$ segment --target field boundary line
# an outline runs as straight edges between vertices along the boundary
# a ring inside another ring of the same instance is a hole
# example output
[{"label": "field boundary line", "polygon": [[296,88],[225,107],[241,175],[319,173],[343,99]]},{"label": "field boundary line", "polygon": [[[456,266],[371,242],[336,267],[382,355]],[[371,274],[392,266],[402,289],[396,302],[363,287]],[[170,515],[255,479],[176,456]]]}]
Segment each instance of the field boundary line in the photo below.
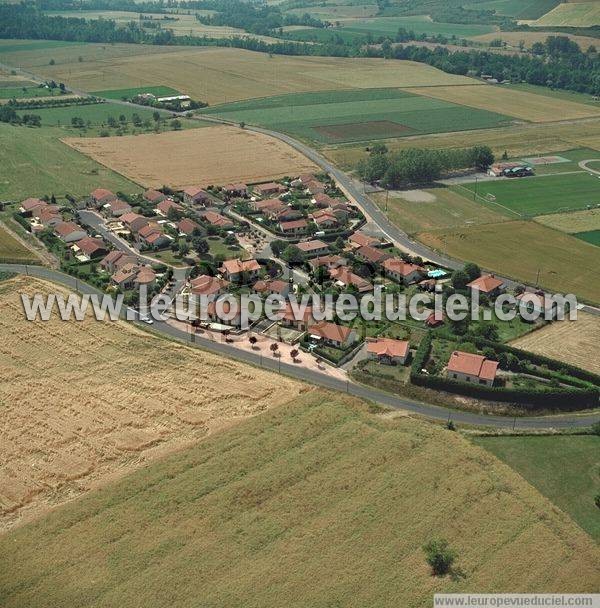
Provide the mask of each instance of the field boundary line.
[{"label": "field boundary line", "polygon": [[456,184],[456,187],[460,188],[473,195],[474,193],[475,199],[481,199],[484,203],[489,204],[493,204],[509,212],[514,214],[521,219],[525,219],[523,215],[501,204],[494,201],[490,201],[486,199],[480,195],[470,190],[461,184]]}]

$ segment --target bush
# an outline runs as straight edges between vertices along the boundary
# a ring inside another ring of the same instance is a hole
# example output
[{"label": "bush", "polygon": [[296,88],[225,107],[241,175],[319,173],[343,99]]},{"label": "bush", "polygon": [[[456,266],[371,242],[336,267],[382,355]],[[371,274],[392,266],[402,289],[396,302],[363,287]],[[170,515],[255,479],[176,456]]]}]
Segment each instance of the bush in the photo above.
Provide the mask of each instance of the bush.
[{"label": "bush", "polygon": [[428,542],[423,548],[425,552],[427,562],[431,567],[434,575],[438,576],[442,576],[449,573],[456,558],[455,552],[450,549],[446,540],[442,539],[437,539]]}]

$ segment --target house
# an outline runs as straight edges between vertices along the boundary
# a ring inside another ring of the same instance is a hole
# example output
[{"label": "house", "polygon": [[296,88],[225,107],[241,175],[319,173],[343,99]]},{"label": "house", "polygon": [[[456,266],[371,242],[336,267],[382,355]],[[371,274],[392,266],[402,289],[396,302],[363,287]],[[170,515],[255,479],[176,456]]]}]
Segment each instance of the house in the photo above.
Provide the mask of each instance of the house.
[{"label": "house", "polygon": [[492,275],[482,275],[476,279],[467,284],[467,287],[470,288],[471,292],[477,291],[489,297],[495,297],[504,291],[505,285],[503,281]]},{"label": "house", "polygon": [[227,198],[240,197],[248,197],[248,188],[246,184],[242,183],[232,183],[234,184],[229,184],[223,187],[222,190]]},{"label": "house", "polygon": [[330,207],[335,203],[335,199],[324,193],[318,192],[312,197],[311,202],[321,209],[325,208]]},{"label": "house", "polygon": [[232,259],[230,260],[225,260],[219,270],[224,275],[227,280],[234,282],[238,282],[242,280],[245,282],[250,282],[258,277],[261,267],[257,260],[253,259],[245,260],[243,261],[239,259]]},{"label": "house", "polygon": [[211,211],[207,211],[202,216],[207,222],[216,227],[221,228],[229,229],[234,227],[233,221],[222,215],[216,212]]},{"label": "house", "polygon": [[88,259],[96,258],[101,256],[105,256],[108,252],[106,245],[102,240],[97,238],[86,236],[74,244],[71,248],[75,256],[83,256]]},{"label": "house", "polygon": [[316,180],[313,180],[304,185],[309,194],[313,195],[325,193],[326,186],[322,183]]},{"label": "house", "polygon": [[377,247],[382,244],[380,240],[374,237],[369,236],[359,231],[356,231],[348,238],[350,246],[354,249],[358,249],[365,246],[373,247]]},{"label": "house", "polygon": [[22,215],[27,216],[31,216],[34,210],[40,207],[47,205],[47,202],[38,198],[29,198],[21,202],[19,211]]},{"label": "house", "polygon": [[152,189],[148,189],[143,195],[144,199],[149,202],[156,206],[157,205],[168,198],[165,194],[159,191]]},{"label": "house", "polygon": [[223,314],[223,317],[218,315],[217,306],[218,299],[209,302],[207,308],[206,313],[209,321],[221,325],[225,325],[233,327],[240,327],[241,323],[241,306],[239,302],[237,304],[237,309],[231,319],[225,318],[230,316],[232,304],[227,300],[223,301],[221,305]]},{"label": "house", "polygon": [[391,278],[397,282],[407,285],[418,281],[424,275],[424,269],[417,265],[405,262],[399,258],[388,258],[383,261],[382,266],[384,270],[385,276]]},{"label": "house", "polygon": [[273,182],[263,184],[259,184],[254,187],[254,192],[260,196],[266,196],[281,193],[286,191],[286,188],[280,184]]},{"label": "house", "polygon": [[333,214],[340,223],[345,223],[348,219],[350,213],[350,209],[349,205],[343,202],[334,202],[331,206],[324,209],[331,214]]},{"label": "house", "polygon": [[445,317],[443,313],[437,316],[435,312],[431,312],[425,321],[425,325],[430,328],[434,328],[440,326],[444,323]]},{"label": "house", "polygon": [[61,221],[54,226],[54,232],[56,236],[66,243],[70,243],[78,241],[86,237],[87,235],[86,231],[74,222],[63,222]]},{"label": "house", "polygon": [[134,234],[138,232],[142,228],[148,225],[149,221],[145,216],[140,215],[136,213],[130,212],[125,214],[120,217],[121,222]]},{"label": "house", "polygon": [[295,312],[290,302],[289,301],[286,305],[284,310],[280,313],[281,317],[280,322],[282,326],[295,329],[298,331],[306,331],[309,326],[314,324],[315,320],[312,314],[312,306],[307,306],[303,307],[298,305],[297,315]]},{"label": "house", "polygon": [[376,360],[380,363],[391,365],[397,364],[402,365],[406,363],[409,353],[409,342],[405,341],[388,338],[367,338],[367,353],[369,358]]},{"label": "house", "polygon": [[170,236],[163,233],[159,224],[152,222],[142,228],[138,231],[137,238],[140,244],[155,248],[159,248],[169,244],[172,240]]},{"label": "house", "polygon": [[205,206],[210,203],[211,199],[210,195],[208,193],[198,186],[189,186],[183,190],[183,201],[188,204],[193,204],[203,206]]},{"label": "house", "polygon": [[306,257],[317,256],[327,254],[329,250],[329,246],[324,242],[320,240],[316,239],[302,242],[296,244],[296,246]]},{"label": "house", "polygon": [[131,289],[134,285],[134,281],[137,275],[138,266],[134,261],[121,266],[115,271],[111,277],[111,284],[123,290]]},{"label": "house", "polygon": [[102,188],[98,188],[91,192],[90,197],[91,203],[98,208],[116,199],[118,197],[109,190]]},{"label": "house", "polygon": [[515,296],[517,306],[522,306],[527,310],[541,316],[547,320],[551,320],[555,318],[558,312],[558,306],[556,302],[550,298],[542,291],[530,292],[526,291]]},{"label": "house", "polygon": [[136,260],[134,255],[127,254],[119,250],[114,250],[107,254],[100,263],[100,267],[104,270],[113,273],[120,268],[128,264],[135,264]]},{"label": "house", "polygon": [[188,218],[185,218],[178,222],[177,227],[180,233],[191,237],[194,233],[194,231],[199,231],[202,233],[204,232],[202,228],[198,223],[193,220]]},{"label": "house", "polygon": [[337,255],[326,255],[324,256],[320,256],[313,259],[309,260],[309,263],[312,267],[313,271],[323,266],[324,266],[329,270],[343,266],[347,265],[348,262],[346,258],[342,258],[341,256]]},{"label": "house", "polygon": [[331,211],[327,209],[323,209],[310,214],[309,213],[309,217],[321,228],[327,229],[332,228],[339,226],[339,222],[335,214]]},{"label": "house", "polygon": [[307,220],[303,219],[296,220],[280,222],[279,225],[280,230],[282,233],[290,235],[299,234],[306,232],[308,225]]},{"label": "house", "polygon": [[274,212],[268,210],[265,214],[271,219],[280,223],[287,221],[291,221],[302,218],[302,212],[287,206],[281,210]]},{"label": "house", "polygon": [[279,295],[285,298],[289,295],[290,290],[290,286],[289,282],[276,279],[266,279],[257,281],[253,286],[253,291],[261,295],[266,296],[273,294]]},{"label": "house", "polygon": [[154,284],[156,280],[156,274],[152,268],[148,266],[142,266],[137,272],[134,280],[134,284],[139,287],[143,285],[150,286]]},{"label": "house", "polygon": [[457,351],[453,351],[446,368],[446,375],[450,378],[459,381],[484,385],[489,386],[493,385],[496,375],[499,362],[488,359],[481,355]]},{"label": "house", "polygon": [[269,199],[252,201],[250,203],[251,208],[262,213],[269,211],[277,212],[286,208],[286,206],[280,199],[274,198]]},{"label": "house", "polygon": [[49,205],[45,204],[37,207],[32,211],[32,218],[43,227],[54,226],[63,221],[59,211],[59,207],[56,205]]},{"label": "house", "polygon": [[165,217],[168,217],[170,211],[174,210],[175,211],[181,213],[183,212],[183,208],[172,200],[170,199],[165,199],[158,204],[155,210],[157,213]]},{"label": "house", "polygon": [[304,173],[299,176],[297,181],[299,181],[301,185],[307,186],[309,183],[318,181],[314,175],[315,174],[306,173]]},{"label": "house", "polygon": [[345,288],[352,286],[356,288],[360,294],[373,290],[373,285],[367,280],[352,272],[350,268],[345,266],[340,267],[329,270],[329,274],[332,280],[333,280],[339,285]]},{"label": "house", "polygon": [[213,277],[209,275],[200,275],[190,281],[191,293],[197,296],[202,296],[213,299],[224,293],[230,284],[227,280],[217,277]]},{"label": "house", "polygon": [[378,265],[382,264],[385,260],[389,259],[393,256],[376,248],[366,245],[355,250],[356,257],[365,262],[374,265]]},{"label": "house", "polygon": [[338,348],[346,348],[354,343],[358,340],[356,333],[352,328],[325,321],[322,321],[308,327],[308,331],[311,336],[320,340],[325,344]]},{"label": "house", "polygon": [[103,205],[102,208],[109,214],[114,217],[120,217],[127,213],[131,213],[132,209],[130,205],[126,202],[119,199],[115,199]]}]

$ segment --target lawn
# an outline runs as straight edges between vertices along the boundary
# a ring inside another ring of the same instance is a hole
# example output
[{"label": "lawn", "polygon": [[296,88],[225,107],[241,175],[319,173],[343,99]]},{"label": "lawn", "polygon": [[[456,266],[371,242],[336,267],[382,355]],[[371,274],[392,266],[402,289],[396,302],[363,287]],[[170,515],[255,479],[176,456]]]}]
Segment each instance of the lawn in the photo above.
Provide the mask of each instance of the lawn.
[{"label": "lawn", "polygon": [[574,235],[575,237],[584,241],[600,247],[600,230],[596,229],[598,230],[594,230],[576,233]]},{"label": "lawn", "polygon": [[455,258],[476,262],[482,267],[535,286],[539,274],[539,286],[561,293],[574,293],[585,300],[600,303],[600,282],[590,279],[597,275],[598,259],[598,249],[590,244],[534,222],[522,221],[506,222],[418,233],[417,238],[426,244]]},{"label": "lawn", "polygon": [[570,174],[508,179],[503,177],[493,181],[466,184],[456,188],[459,192],[468,197],[467,191],[473,194],[478,193],[477,200],[485,204],[489,204],[485,199],[486,195],[490,194],[496,197],[493,206],[501,206],[524,217],[529,217],[543,214],[585,209],[590,205],[600,204],[600,181],[597,176],[593,176],[586,172],[580,172]]},{"label": "lawn", "polygon": [[17,240],[0,224],[0,262],[23,263],[39,263],[39,258]]},{"label": "lawn", "polygon": [[91,94],[99,97],[118,100],[125,99],[129,100],[137,95],[144,93],[150,93],[158,97],[181,95],[180,92],[170,87],[158,85],[159,86],[136,87],[130,88],[106,90],[92,91]]},{"label": "lawn", "polygon": [[[592,540],[515,472],[460,435],[413,419],[370,414],[366,403],[324,391],[314,391],[140,469],[120,481],[56,509],[42,519],[0,536],[0,580],[4,608],[135,606],[183,608],[191,605],[270,608],[428,606],[435,592],[492,592],[508,588],[526,592],[591,592],[595,590],[597,548]],[[445,537],[457,554],[456,566],[466,575],[440,578],[432,576],[421,548],[429,539]]]},{"label": "lawn", "polygon": [[600,492],[600,436],[541,436],[539,437],[485,437],[473,438],[474,443],[484,448],[505,462],[522,476],[566,513],[597,541],[600,541],[600,519],[598,515],[598,509],[594,504],[594,496]]},{"label": "lawn", "polygon": [[222,238],[211,236],[206,239],[209,245],[209,252],[212,257],[221,256],[225,259],[228,259],[240,257],[246,257],[246,252],[241,247],[234,245],[227,245],[224,243]]},{"label": "lawn", "polygon": [[76,196],[88,195],[96,187],[104,187],[116,192],[135,193],[140,191],[140,187],[64,144],[58,138],[65,134],[58,128],[31,128],[11,126],[0,122],[0,199],[20,201],[28,197],[54,194],[61,198],[66,192]]},{"label": "lawn", "polygon": [[336,143],[428,133],[495,127],[508,122],[508,117],[483,110],[476,110],[448,102],[411,94],[399,89],[360,89],[345,91],[324,91],[312,93],[292,94],[226,104],[203,110],[203,114],[214,115],[230,120],[276,129],[298,137],[324,143]]}]

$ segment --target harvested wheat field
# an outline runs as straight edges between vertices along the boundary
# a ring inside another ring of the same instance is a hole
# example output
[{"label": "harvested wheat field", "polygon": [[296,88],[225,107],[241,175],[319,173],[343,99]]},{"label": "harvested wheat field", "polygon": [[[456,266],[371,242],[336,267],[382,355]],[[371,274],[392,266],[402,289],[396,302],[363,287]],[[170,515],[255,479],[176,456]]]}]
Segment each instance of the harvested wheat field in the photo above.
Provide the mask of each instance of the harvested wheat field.
[{"label": "harvested wheat field", "polygon": [[600,360],[598,356],[598,346],[600,342],[600,317],[578,311],[578,319],[574,321],[568,321],[553,323],[522,337],[511,343],[512,346],[564,361],[571,364],[595,373],[600,374]]},{"label": "harvested wheat field", "polygon": [[107,138],[68,138],[62,141],[113,170],[146,187],[159,187],[165,184],[175,189],[194,184],[203,186],[239,181],[253,183],[316,170],[316,166],[305,157],[283,142],[265,135],[229,126],[215,126],[206,128],[156,134]]},{"label": "harvested wheat field", "polygon": [[500,113],[517,118],[534,122],[550,122],[559,120],[572,119],[600,116],[600,109],[592,106],[553,97],[549,97],[528,92],[505,88],[499,85],[467,86],[412,88],[410,92],[472,107]]},{"label": "harvested wheat field", "polygon": [[0,306],[3,312],[0,321],[0,367],[2,371],[0,433],[0,528],[7,528],[42,513],[55,504],[64,502],[167,453],[195,442],[216,430],[293,398],[303,390],[300,383],[210,354],[156,338],[124,322],[98,322],[90,318],[82,322],[62,322],[57,316],[46,322],[29,322],[24,319],[18,292],[54,292],[58,289],[51,284],[22,277],[0,283]]}]

